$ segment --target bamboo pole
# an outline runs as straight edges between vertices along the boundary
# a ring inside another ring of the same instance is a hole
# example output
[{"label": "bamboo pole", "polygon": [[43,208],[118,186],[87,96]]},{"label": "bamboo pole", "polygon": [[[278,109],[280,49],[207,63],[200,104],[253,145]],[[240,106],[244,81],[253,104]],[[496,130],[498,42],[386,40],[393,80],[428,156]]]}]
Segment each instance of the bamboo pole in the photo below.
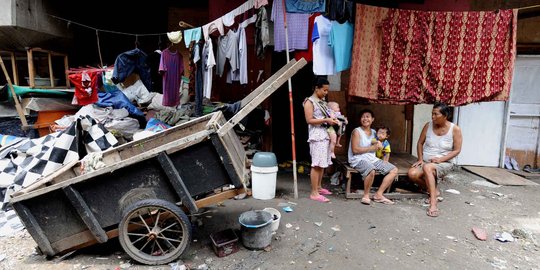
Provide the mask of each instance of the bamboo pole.
[{"label": "bamboo pole", "polygon": [[[291,78],[289,78],[288,81],[289,105],[290,113],[291,135],[292,152],[293,172],[293,178],[294,198],[298,200],[297,168],[296,153],[295,138],[294,115],[293,106],[293,102],[292,85]],[[286,56],[287,64],[290,60],[289,51],[288,29],[286,11],[285,0],[282,0],[283,9],[283,13],[285,33],[286,52]]]}]

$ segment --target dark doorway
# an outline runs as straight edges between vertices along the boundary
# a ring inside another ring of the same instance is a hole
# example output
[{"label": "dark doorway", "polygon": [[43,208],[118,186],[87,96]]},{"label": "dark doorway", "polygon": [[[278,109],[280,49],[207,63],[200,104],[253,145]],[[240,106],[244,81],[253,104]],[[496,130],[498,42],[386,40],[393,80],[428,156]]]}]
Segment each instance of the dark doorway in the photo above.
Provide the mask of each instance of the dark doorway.
[{"label": "dark doorway", "polygon": [[[309,146],[307,142],[307,126],[304,115],[303,108],[303,101],[312,94],[312,82],[313,78],[312,63],[308,62],[306,66],[298,72],[292,78],[292,85],[295,135],[297,161],[310,161]],[[286,83],[276,91],[272,96],[272,136],[273,150],[279,162],[292,160],[290,117],[288,84]],[[272,73],[274,73],[286,63],[286,57],[284,52],[274,52],[272,56]],[[294,53],[290,53],[290,57],[294,58]]]}]

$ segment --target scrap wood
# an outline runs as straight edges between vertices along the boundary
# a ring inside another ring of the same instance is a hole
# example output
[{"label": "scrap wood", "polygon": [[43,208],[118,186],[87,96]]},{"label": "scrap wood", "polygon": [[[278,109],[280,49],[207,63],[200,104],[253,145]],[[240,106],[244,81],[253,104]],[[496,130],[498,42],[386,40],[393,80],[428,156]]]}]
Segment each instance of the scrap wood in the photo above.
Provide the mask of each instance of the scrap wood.
[{"label": "scrap wood", "polygon": [[509,172],[506,169],[488,167],[472,166],[463,166],[464,169],[472,173],[482,177],[490,181],[500,185],[514,186],[535,185],[539,185],[534,182]]},{"label": "scrap wood", "polygon": [[16,109],[18,114],[21,119],[23,130],[27,128],[28,128],[28,123],[25,117],[24,111],[23,110],[20,104],[17,96],[14,89],[9,75],[3,61],[1,57],[0,58],[0,62],[2,69],[7,81],[14,100],[15,102]]}]

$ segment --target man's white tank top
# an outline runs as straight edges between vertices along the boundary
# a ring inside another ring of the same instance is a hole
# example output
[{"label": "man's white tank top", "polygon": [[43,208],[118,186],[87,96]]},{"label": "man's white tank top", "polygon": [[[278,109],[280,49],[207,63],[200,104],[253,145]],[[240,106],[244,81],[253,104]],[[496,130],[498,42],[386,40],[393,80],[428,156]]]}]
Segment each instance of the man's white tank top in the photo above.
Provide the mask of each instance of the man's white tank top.
[{"label": "man's white tank top", "polygon": [[[453,130],[454,124],[450,122],[450,127],[447,133],[440,136],[436,135],[433,131],[433,124],[432,120],[429,124],[423,149],[423,160],[428,163],[431,158],[446,156],[446,155],[453,150]],[[455,157],[446,162],[455,163]]]}]

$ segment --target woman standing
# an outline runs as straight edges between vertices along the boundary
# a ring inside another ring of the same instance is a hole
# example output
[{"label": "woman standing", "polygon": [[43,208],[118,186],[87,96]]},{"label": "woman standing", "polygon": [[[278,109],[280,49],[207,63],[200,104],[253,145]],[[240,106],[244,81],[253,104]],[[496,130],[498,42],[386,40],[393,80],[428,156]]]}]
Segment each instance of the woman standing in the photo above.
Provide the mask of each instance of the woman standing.
[{"label": "woman standing", "polygon": [[334,125],[338,124],[338,120],[329,117],[327,105],[324,99],[328,92],[329,86],[329,82],[324,78],[317,77],[314,82],[313,87],[313,94],[304,101],[304,110],[306,122],[308,123],[308,140],[310,148],[310,153],[312,162],[311,167],[311,188],[310,199],[322,202],[327,202],[330,200],[323,195],[333,194],[327,190],[321,187],[321,183],[325,168],[332,164],[331,159],[331,155],[329,145],[329,136],[327,130],[327,125]]},{"label": "woman standing", "polygon": [[434,104],[432,111],[432,121],[425,124],[418,141],[417,146],[417,151],[418,161],[412,165],[408,172],[409,179],[428,192],[430,196],[429,200],[430,206],[427,212],[427,216],[436,217],[440,214],[437,207],[438,197],[440,193],[437,189],[436,185],[438,180],[455,168],[455,157],[460,153],[462,144],[462,133],[459,127],[448,120],[450,109],[446,104],[438,102]]}]

